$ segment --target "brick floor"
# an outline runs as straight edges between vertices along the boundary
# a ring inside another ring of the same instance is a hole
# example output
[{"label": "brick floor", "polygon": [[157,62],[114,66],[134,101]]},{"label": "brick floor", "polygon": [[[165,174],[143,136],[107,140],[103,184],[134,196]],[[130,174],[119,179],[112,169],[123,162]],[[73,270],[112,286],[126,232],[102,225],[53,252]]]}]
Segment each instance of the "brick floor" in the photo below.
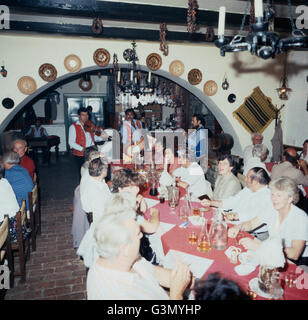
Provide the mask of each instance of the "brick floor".
[{"label": "brick floor", "polygon": [[[19,280],[20,278],[16,276],[14,287],[6,292],[4,299],[9,300],[86,300],[86,273],[84,264],[76,254],[76,250],[72,247],[73,241],[71,233],[72,219],[72,213],[69,208],[72,204],[75,180],[68,184],[72,172],[66,172],[66,176],[61,178],[66,180],[65,188],[70,187],[65,193],[61,192],[61,182],[58,181],[59,188],[58,192],[53,190],[52,198],[47,192],[49,179],[45,176],[46,172],[58,171],[58,176],[61,177],[61,170],[66,170],[69,164],[68,159],[60,159],[60,163],[51,168],[41,168],[42,178],[40,182],[40,187],[42,190],[41,213],[42,225],[41,236],[37,236],[37,250],[31,253],[30,259],[26,264],[26,282],[22,284]],[[18,268],[16,261],[15,262],[15,268]],[[60,197],[64,194],[65,198]]]}]

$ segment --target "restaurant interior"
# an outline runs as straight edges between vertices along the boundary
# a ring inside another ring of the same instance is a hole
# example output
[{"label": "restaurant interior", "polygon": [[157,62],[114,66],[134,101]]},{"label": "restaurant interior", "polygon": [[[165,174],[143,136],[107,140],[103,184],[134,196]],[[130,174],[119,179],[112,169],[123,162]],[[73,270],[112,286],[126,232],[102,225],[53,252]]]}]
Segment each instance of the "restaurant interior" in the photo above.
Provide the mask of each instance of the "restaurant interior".
[{"label": "restaurant interior", "polygon": [[[244,150],[251,142],[252,134],[258,132],[263,134],[263,144],[268,147],[267,170],[282,160],[283,149],[294,148],[299,156],[304,150],[304,143],[308,136],[308,8],[305,0],[228,0],[211,1],[207,0],[151,0],[137,0],[47,1],[0,1],[0,156],[12,150],[15,139],[23,139],[38,118],[48,133],[48,139],[28,139],[28,154],[35,162],[38,191],[35,210],[25,219],[32,230],[28,254],[22,240],[10,266],[20,269],[20,273],[10,272],[10,288],[3,295],[3,299],[26,283],[30,291],[27,264],[35,252],[35,246],[44,234],[44,208],[41,204],[49,201],[41,189],[48,184],[48,172],[62,171],[61,162],[74,161],[69,140],[70,127],[79,119],[78,108],[91,106],[96,119],[96,127],[121,132],[127,109],[134,109],[136,120],[143,118],[150,135],[155,138],[155,132],[174,132],[182,128],[185,132],[192,128],[192,117],[202,115],[208,139],[208,158],[204,176],[214,191],[219,159],[224,154],[232,157],[242,189],[246,187],[244,172]],[[161,203],[157,193],[145,189],[143,197],[149,199],[146,206],[159,208],[162,227],[160,237],[164,256],[172,251],[175,258],[187,262],[190,256],[196,266],[192,273],[203,279],[214,272],[236,281],[251,299],[263,299],[308,300],[307,288],[301,291],[301,279],[307,279],[307,265],[299,271],[296,264],[290,263],[280,273],[283,284],[282,295],[275,296],[261,290],[253,280],[260,278],[261,268],[254,266],[249,273],[234,272],[234,266],[241,261],[231,262],[231,248],[240,247],[237,239],[228,238],[228,243],[222,248],[213,246],[209,252],[192,249],[191,232],[185,221],[202,233],[197,222],[180,218],[180,206],[188,205],[197,209],[198,215],[209,222],[217,216],[212,206],[203,211],[201,203],[188,199],[180,186],[179,199],[175,211],[166,203]],[[150,180],[147,185],[160,182],[152,168],[139,168]],[[75,212],[73,206],[77,177],[76,173],[69,200],[72,227]],[[112,174],[124,167],[121,143],[121,155],[115,164],[111,161]],[[276,142],[282,147],[280,154],[274,151]],[[133,161],[126,166],[134,171],[137,167]],[[292,284],[291,275],[298,273],[297,282]],[[174,266],[169,253],[166,265]],[[184,246],[175,236],[180,233],[184,242]],[[47,153],[46,163],[41,159],[45,149]],[[93,223],[91,216],[87,215],[88,227]],[[44,288],[41,288],[41,299],[44,299]],[[81,283],[85,292],[86,280]],[[76,256],[76,247],[71,246]]]}]

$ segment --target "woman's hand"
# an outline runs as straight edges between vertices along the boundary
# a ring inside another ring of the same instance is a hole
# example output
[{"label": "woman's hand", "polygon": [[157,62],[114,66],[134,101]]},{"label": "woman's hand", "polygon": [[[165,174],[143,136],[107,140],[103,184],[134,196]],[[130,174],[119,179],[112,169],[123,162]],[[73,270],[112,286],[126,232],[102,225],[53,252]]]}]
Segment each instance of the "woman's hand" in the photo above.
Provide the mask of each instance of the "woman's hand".
[{"label": "woman's hand", "polygon": [[136,199],[137,205],[137,206],[142,213],[146,212],[147,208],[147,205],[145,200],[142,195],[139,194]]},{"label": "woman's hand", "polygon": [[185,264],[181,262],[177,262],[176,264],[171,271],[170,278],[170,299],[176,300],[180,300],[183,299],[183,294],[185,290],[191,282],[192,278],[192,275],[188,265]]},{"label": "woman's hand", "polygon": [[255,250],[259,247],[261,243],[260,240],[256,239],[246,238],[248,237],[240,239],[239,244],[243,246],[246,250]]},{"label": "woman's hand", "polygon": [[237,226],[230,228],[228,231],[228,237],[232,238],[236,238],[238,234],[241,229],[239,226]]},{"label": "woman's hand", "polygon": [[204,200],[201,200],[201,205],[205,207],[209,207],[211,204],[211,200],[206,199],[202,199]]}]

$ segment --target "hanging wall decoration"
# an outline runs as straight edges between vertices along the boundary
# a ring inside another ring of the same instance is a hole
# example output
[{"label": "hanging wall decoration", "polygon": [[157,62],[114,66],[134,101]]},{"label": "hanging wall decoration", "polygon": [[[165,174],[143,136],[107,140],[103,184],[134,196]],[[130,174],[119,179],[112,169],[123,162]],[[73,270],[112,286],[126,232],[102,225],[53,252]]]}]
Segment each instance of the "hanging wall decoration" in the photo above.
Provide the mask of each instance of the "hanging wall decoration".
[{"label": "hanging wall decoration", "polygon": [[45,81],[50,82],[55,80],[57,76],[57,71],[55,67],[51,64],[47,63],[40,65],[39,71],[38,71],[41,78]]},{"label": "hanging wall decoration", "polygon": [[160,55],[156,53],[153,53],[149,54],[146,60],[146,63],[148,68],[153,71],[156,71],[161,67],[162,63],[162,59]]},{"label": "hanging wall decoration", "polygon": [[208,80],[210,81],[205,82],[203,89],[204,93],[208,96],[212,96],[215,95],[218,89],[217,83],[214,81],[212,80]]},{"label": "hanging wall decoration", "polygon": [[77,55],[72,54],[70,55],[69,55],[65,58],[64,63],[65,68],[70,72],[74,73],[79,71],[82,65],[82,63],[80,59]]},{"label": "hanging wall decoration", "polygon": [[193,69],[189,71],[188,76],[188,80],[190,84],[194,85],[198,85],[202,80],[202,74],[200,70],[198,69]]},{"label": "hanging wall decoration", "polygon": [[253,92],[250,96],[246,97],[244,102],[238,109],[233,112],[233,115],[242,125],[250,134],[254,132],[258,132],[262,133],[270,124],[276,117],[277,108],[273,105],[271,99],[263,94],[263,93],[259,87],[256,87]]},{"label": "hanging wall decoration", "polygon": [[2,104],[4,108],[9,109],[10,109],[14,107],[14,101],[10,98],[5,98],[2,100]]},{"label": "hanging wall decoration", "polygon": [[175,60],[171,62],[169,66],[169,71],[172,76],[177,77],[181,76],[183,74],[184,70],[184,64],[179,60]]},{"label": "hanging wall decoration", "polygon": [[110,60],[110,54],[107,50],[103,48],[100,48],[96,50],[93,55],[93,59],[96,64],[101,67],[104,67],[108,65]]},{"label": "hanging wall decoration", "polygon": [[24,76],[19,79],[17,84],[18,88],[23,94],[28,95],[29,95],[35,92],[37,88],[37,85],[35,81],[32,77],[26,76]]},{"label": "hanging wall decoration", "polygon": [[167,24],[165,23],[161,23],[160,26],[160,49],[166,57],[168,54],[168,43],[167,45],[166,40]]}]

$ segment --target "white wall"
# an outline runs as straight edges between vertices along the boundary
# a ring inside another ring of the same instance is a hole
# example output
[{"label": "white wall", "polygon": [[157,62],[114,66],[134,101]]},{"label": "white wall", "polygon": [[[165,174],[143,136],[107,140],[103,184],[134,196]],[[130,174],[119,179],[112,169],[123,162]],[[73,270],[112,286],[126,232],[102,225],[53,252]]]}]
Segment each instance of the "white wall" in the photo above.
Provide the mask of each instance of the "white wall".
[{"label": "white wall", "polygon": [[[159,53],[163,60],[161,71],[169,72],[169,65],[174,60],[181,60],[186,67],[181,79],[186,81],[187,89],[198,89],[203,96],[203,85],[208,80],[215,80],[219,87],[217,94],[207,99],[209,108],[220,123],[223,129],[233,127],[240,141],[234,145],[232,152],[241,155],[243,148],[250,143],[250,135],[232,115],[233,111],[241,105],[246,97],[251,94],[253,89],[259,85],[264,94],[271,98],[274,104],[281,105],[276,92],[282,72],[282,65],[283,59],[279,58],[266,61],[252,56],[247,52],[235,54],[226,54],[226,57],[221,57],[217,48],[213,45],[197,44],[185,44],[169,43],[169,54],[166,58],[159,50],[159,43],[137,41],[137,51],[140,65],[146,65],[146,57],[153,52]],[[70,54],[76,54],[82,59],[82,68],[91,67],[95,65],[93,61],[93,53],[98,48],[106,48],[109,52],[112,60],[113,54],[116,53],[120,64],[126,63],[122,54],[126,48],[131,48],[131,43],[127,41],[81,38],[42,36],[0,35],[1,51],[0,60],[4,60],[8,74],[7,78],[0,78],[0,101],[6,97],[11,97],[15,102],[15,107],[26,98],[31,98],[24,95],[17,89],[17,80],[24,75],[32,76],[36,81],[38,88],[47,84],[41,79],[37,71],[42,63],[52,63],[57,69],[59,77],[67,75],[67,71],[64,66],[64,58]],[[296,66],[289,85],[296,90],[284,109],[282,115],[285,142],[300,144],[308,136],[304,127],[307,123],[307,114],[305,107],[307,96],[307,83],[303,81],[307,75],[307,52],[297,52],[292,55],[292,60]],[[193,68],[199,68],[203,75],[202,82],[197,86],[191,86],[187,81],[188,72]],[[15,109],[8,110],[1,107],[0,120],[0,131],[3,131],[8,122],[8,117]],[[264,141],[271,150],[270,140],[274,133],[274,121],[264,132]],[[225,71],[230,83],[230,90],[222,91],[221,85]],[[237,97],[236,103],[230,104],[227,100],[229,93],[235,93]]]}]

